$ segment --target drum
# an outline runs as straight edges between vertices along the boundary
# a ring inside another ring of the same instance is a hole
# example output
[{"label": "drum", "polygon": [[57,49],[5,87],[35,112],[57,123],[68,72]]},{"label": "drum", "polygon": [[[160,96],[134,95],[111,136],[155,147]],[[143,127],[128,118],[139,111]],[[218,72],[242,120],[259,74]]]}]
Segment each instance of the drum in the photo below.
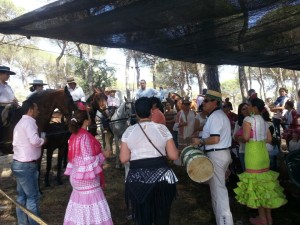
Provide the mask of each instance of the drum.
[{"label": "drum", "polygon": [[187,167],[186,168],[188,175],[193,181],[201,183],[208,181],[213,175],[214,171],[214,166],[212,162],[209,158],[204,155],[203,151],[202,151],[197,148],[193,146],[187,146],[182,150],[181,154],[181,158],[182,164]]}]

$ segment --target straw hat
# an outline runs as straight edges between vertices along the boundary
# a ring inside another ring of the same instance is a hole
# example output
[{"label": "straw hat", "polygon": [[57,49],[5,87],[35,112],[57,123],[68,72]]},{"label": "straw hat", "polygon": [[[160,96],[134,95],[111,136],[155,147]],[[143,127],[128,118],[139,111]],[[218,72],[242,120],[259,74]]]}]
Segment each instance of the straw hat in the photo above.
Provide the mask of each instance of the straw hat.
[{"label": "straw hat", "polygon": [[35,79],[35,81],[34,79],[32,83],[28,83],[31,85],[48,85],[45,83],[43,83],[43,80]]},{"label": "straw hat", "polygon": [[221,102],[222,100],[222,94],[220,92],[212,90],[207,90],[206,95],[204,96],[211,97],[209,98],[214,99]]},{"label": "straw hat", "polygon": [[74,79],[74,77],[69,77],[68,76],[67,81],[68,84],[72,83],[76,83]]},{"label": "straw hat", "polygon": [[2,66],[0,66],[0,72],[4,73],[8,73],[10,75],[15,75],[16,73],[10,70],[10,67]]},{"label": "straw hat", "polygon": [[118,91],[117,90],[117,89],[112,87],[111,88],[107,88],[106,92],[109,93]]}]

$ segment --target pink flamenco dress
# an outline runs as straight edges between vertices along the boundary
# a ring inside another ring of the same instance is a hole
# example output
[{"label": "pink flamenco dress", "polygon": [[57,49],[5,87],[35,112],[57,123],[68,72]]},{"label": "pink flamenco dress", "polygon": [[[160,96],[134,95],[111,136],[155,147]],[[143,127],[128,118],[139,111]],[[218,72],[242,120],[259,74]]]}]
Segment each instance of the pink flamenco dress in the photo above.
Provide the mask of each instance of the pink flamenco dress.
[{"label": "pink flamenco dress", "polygon": [[244,121],[250,122],[253,130],[253,137],[246,143],[245,150],[245,165],[246,169],[245,172],[238,175],[240,180],[237,185],[239,186],[234,190],[238,202],[251,208],[256,209],[260,207],[272,209],[277,208],[287,203],[285,196],[283,193],[283,189],[280,185],[278,179],[279,173],[276,172],[269,169],[270,165],[270,161],[265,140],[268,127],[262,117],[257,115],[246,117]]},{"label": "pink flamenco dress", "polygon": [[66,169],[65,174],[70,176],[70,182],[73,188],[66,211],[63,225],[111,225],[113,224],[109,207],[103,192],[102,188],[104,185],[103,172],[102,165],[105,159],[105,158],[101,151],[101,145],[93,136],[84,129],[80,129],[77,134],[72,134],[69,141],[69,149],[68,156],[69,162]]}]

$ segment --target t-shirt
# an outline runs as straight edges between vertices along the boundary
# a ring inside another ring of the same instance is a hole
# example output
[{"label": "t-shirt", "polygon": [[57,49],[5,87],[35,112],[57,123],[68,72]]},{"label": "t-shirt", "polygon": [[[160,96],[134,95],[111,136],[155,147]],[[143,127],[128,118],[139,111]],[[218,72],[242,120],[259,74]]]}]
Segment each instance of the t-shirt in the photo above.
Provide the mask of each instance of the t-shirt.
[{"label": "t-shirt", "polygon": [[203,139],[207,138],[211,136],[220,136],[220,140],[219,143],[211,145],[205,145],[206,150],[215,149],[225,148],[229,148],[231,145],[231,139],[232,141],[231,132],[231,127],[230,122],[227,116],[223,111],[223,110],[218,109],[211,113],[208,118],[204,126],[202,136]]},{"label": "t-shirt", "polygon": [[[128,127],[122,136],[122,142],[126,142],[131,154],[130,160],[135,160],[147,158],[151,158],[160,157],[161,155],[152,145],[147,138],[143,132],[138,124]],[[172,135],[165,125],[159,124],[152,122],[144,122],[140,124],[146,134],[156,147],[162,154],[162,155],[166,155],[165,148],[167,141],[171,139]]]}]

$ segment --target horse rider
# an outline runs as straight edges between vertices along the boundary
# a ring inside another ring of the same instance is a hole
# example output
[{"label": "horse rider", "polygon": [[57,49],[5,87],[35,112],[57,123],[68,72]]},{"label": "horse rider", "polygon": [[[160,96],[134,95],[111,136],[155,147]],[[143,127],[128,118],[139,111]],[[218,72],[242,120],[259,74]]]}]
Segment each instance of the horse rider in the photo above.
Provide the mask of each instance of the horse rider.
[{"label": "horse rider", "polygon": [[116,89],[109,89],[108,91],[107,89],[108,95],[107,104],[109,112],[110,112],[110,117],[113,116],[116,110],[120,105],[120,100],[119,98],[115,96],[116,92]]},{"label": "horse rider", "polygon": [[43,84],[43,80],[36,79],[31,83],[28,84],[32,85],[30,88],[31,93],[27,96],[27,99],[32,95],[38,92],[43,90],[45,84],[46,85],[48,84],[44,83]]},{"label": "horse rider", "polygon": [[9,113],[11,106],[16,107],[18,106],[18,102],[12,89],[7,83],[8,78],[9,80],[10,75],[14,75],[17,74],[9,69],[11,68],[4,66],[0,66],[0,136],[2,136],[1,133],[5,131],[3,131],[3,127],[7,121],[7,117]]},{"label": "horse rider", "polygon": [[72,97],[75,104],[77,105],[77,103],[82,102],[86,102],[85,95],[82,88],[76,83],[74,77],[70,77],[68,78],[67,79],[68,89]]},{"label": "horse rider", "polygon": [[152,88],[146,88],[146,82],[143,78],[141,81],[140,79],[140,88],[137,92],[136,95],[136,99],[140,98],[141,97],[150,97],[148,98],[155,96],[155,97],[159,97],[159,92],[156,90]]}]

